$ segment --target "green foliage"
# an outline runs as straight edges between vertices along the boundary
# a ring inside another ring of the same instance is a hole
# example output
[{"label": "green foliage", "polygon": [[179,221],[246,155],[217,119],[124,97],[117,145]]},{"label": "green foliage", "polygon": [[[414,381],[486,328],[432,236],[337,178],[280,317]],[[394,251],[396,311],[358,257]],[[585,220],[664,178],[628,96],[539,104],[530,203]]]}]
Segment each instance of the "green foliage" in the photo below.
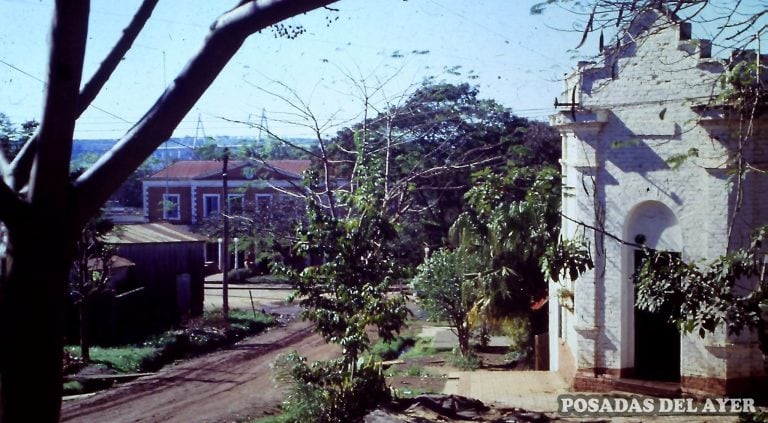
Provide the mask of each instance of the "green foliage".
[{"label": "green foliage", "polygon": [[427,374],[426,373],[423,367],[415,365],[410,365],[406,370],[406,375],[410,377],[417,377],[424,376]]},{"label": "green foliage", "polygon": [[[142,344],[111,347],[90,347],[91,362],[104,364],[119,372],[130,373],[156,370],[168,363],[181,358],[198,355],[235,342],[250,334],[256,334],[275,324],[275,317],[266,314],[243,310],[231,310],[229,322],[225,321],[219,310],[205,312],[202,320],[193,324],[186,328],[166,332],[151,338]],[[65,348],[65,356],[79,357],[80,351],[77,347],[70,346]],[[73,365],[72,371],[76,371]]]},{"label": "green foliage", "polygon": [[142,207],[143,203],[143,192],[142,181],[157,172],[163,166],[158,158],[150,157],[129,176],[111,197],[111,200],[117,201],[121,205],[127,207]]},{"label": "green foliage", "polygon": [[431,248],[443,245],[450,227],[464,206],[464,195],[472,185],[472,173],[479,169],[489,168],[496,172],[503,172],[509,160],[522,167],[544,163],[558,163],[560,143],[556,131],[546,125],[515,116],[509,110],[492,100],[480,99],[478,89],[468,84],[437,83],[429,79],[400,105],[383,111],[367,120],[340,132],[329,147],[330,154],[337,162],[334,167],[337,176],[350,180],[357,178],[354,155],[360,152],[368,157],[369,164],[375,168],[382,185],[386,187],[383,207],[399,223],[401,235],[398,259],[404,266],[415,267],[423,258],[420,253],[425,245]]},{"label": "green foliage", "polygon": [[341,423],[360,421],[370,411],[382,403],[389,401],[391,397],[380,366],[369,360],[357,367],[353,374],[344,359],[316,362],[308,365],[305,359],[294,352],[278,358],[275,364],[276,380],[289,384],[292,388],[285,403],[286,415],[296,422]]},{"label": "green foliage", "polygon": [[[145,370],[144,365],[147,361],[152,360],[161,350],[156,347],[149,347],[126,346],[122,347],[90,347],[91,360],[96,363],[104,364],[117,371],[123,373],[133,373]],[[75,347],[66,347],[71,354],[77,354]]]},{"label": "green foliage", "polygon": [[[559,212],[560,174],[553,166],[517,167],[510,164],[503,175],[484,170],[474,174],[476,184],[466,195],[468,209],[457,218],[451,229],[451,237],[459,246],[458,250],[462,256],[461,260],[468,260],[473,257],[480,262],[480,269],[475,278],[475,291],[478,299],[472,313],[479,320],[491,321],[501,317],[519,314],[529,315],[531,305],[547,295],[547,282],[539,262],[558,237],[560,216]],[[532,328],[536,332],[544,328]]]},{"label": "green foliage", "polygon": [[248,268],[239,268],[237,269],[233,269],[228,272],[228,280],[231,281],[243,282],[254,274],[252,270]]},{"label": "green foliage", "polygon": [[301,269],[285,269],[296,290],[292,297],[299,299],[302,308],[302,317],[313,322],[326,341],[338,344],[342,347],[345,361],[350,367],[354,366],[361,353],[369,348],[370,340],[366,332],[366,326],[374,325],[382,339],[390,341],[403,325],[407,316],[407,310],[403,295],[389,293],[388,289],[397,276],[392,245],[397,235],[392,224],[375,206],[380,195],[376,190],[376,181],[372,178],[346,199],[348,206],[356,211],[354,215],[343,219],[331,217],[314,198],[308,202],[308,225],[299,231],[298,240],[294,247],[295,253],[320,264],[311,265]]},{"label": "green foliage", "polygon": [[211,137],[208,137],[203,145],[195,149],[195,155],[201,160],[222,160],[226,153],[229,157],[234,159],[237,153],[228,149],[229,148],[218,146],[215,139]]},{"label": "green foliage", "polygon": [[413,280],[413,286],[417,296],[431,319],[437,321],[447,321],[457,334],[461,354],[469,356],[471,352],[469,343],[471,331],[471,326],[469,320],[469,313],[479,298],[475,289],[473,274],[477,274],[479,267],[479,260],[474,254],[467,257],[459,251],[455,250],[442,249],[437,251],[418,267],[417,274]]},{"label": "green foliage", "polygon": [[456,352],[449,357],[448,362],[449,364],[462,370],[468,370],[473,371],[479,369],[482,365],[482,359],[478,356],[474,354],[463,354],[459,351],[457,354]]},{"label": "green foliage", "polygon": [[76,395],[84,393],[85,388],[81,382],[77,381],[71,381],[63,383],[62,395],[66,396],[69,395]]},{"label": "green foliage", "polygon": [[237,309],[233,309],[229,310],[229,318],[225,320],[220,309],[214,310],[206,310],[203,315],[203,320],[200,325],[204,327],[210,327],[225,328],[227,327],[246,330],[253,332],[259,332],[267,327],[272,326],[276,323],[275,317],[271,315],[259,312],[253,313],[253,310]]},{"label": "green foliage", "polygon": [[519,317],[510,317],[502,320],[500,324],[500,329],[502,334],[507,337],[509,344],[511,350],[521,350],[527,347],[529,336],[530,338],[530,322],[528,319]]},{"label": "green foliage", "polygon": [[291,282],[286,276],[278,274],[271,275],[260,275],[251,277],[247,279],[247,282],[257,284],[269,285],[288,284]]},{"label": "green foliage", "polygon": [[400,358],[404,359],[408,358],[429,357],[438,354],[438,350],[432,346],[432,338],[425,338],[419,337],[416,341],[415,345],[411,348],[400,355]]},{"label": "green foliage", "polygon": [[542,269],[549,278],[556,282],[562,282],[566,278],[574,282],[581,274],[594,267],[590,252],[584,241],[581,240],[561,239],[557,242],[550,243],[540,261]]},{"label": "green foliage", "polygon": [[729,66],[721,81],[721,92],[715,100],[716,103],[732,106],[741,112],[742,117],[750,117],[754,115],[760,115],[768,109],[768,94],[765,88],[765,82],[766,66],[755,58],[753,53],[744,52]]},{"label": "green foliage", "polygon": [[670,157],[665,160],[667,164],[671,166],[672,170],[676,170],[691,158],[698,157],[699,153],[698,149],[694,148],[690,148],[686,153],[682,154],[674,155]]},{"label": "green foliage", "polygon": [[89,350],[90,346],[88,329],[89,325],[88,318],[90,303],[96,296],[110,292],[109,282],[111,279],[112,267],[115,251],[114,247],[106,243],[105,237],[114,229],[114,222],[100,214],[88,221],[76,241],[75,248],[76,249],[69,278],[69,294],[78,309],[78,317],[80,321],[80,335],[81,356],[86,361],[90,361]]},{"label": "green foliage", "polygon": [[284,412],[283,413],[271,416],[267,416],[254,419],[247,422],[249,423],[292,423],[298,421],[298,417],[290,413]]},{"label": "green foliage", "polygon": [[405,349],[414,346],[416,342],[416,338],[409,336],[402,336],[398,335],[389,341],[380,341],[372,345],[369,352],[370,353],[370,357],[376,360],[392,360],[398,358]]},{"label": "green foliage", "polygon": [[[708,264],[687,263],[676,254],[648,251],[645,261],[635,276],[638,292],[636,302],[640,308],[665,316],[683,332],[688,333],[695,331],[702,337],[722,326],[726,327],[729,333],[738,334],[743,330],[755,329],[760,339],[761,350],[768,351],[768,341],[765,335],[765,321],[763,314],[767,301],[768,286],[762,273],[765,257],[756,249],[749,250],[741,249],[720,257]],[[743,286],[752,287],[744,292]],[[743,289],[737,289],[737,282]]]},{"label": "green foliage", "polygon": [[8,161],[12,160],[18,153],[26,141],[32,136],[38,125],[36,121],[29,121],[22,123],[21,127],[15,127],[10,120],[5,114],[0,113],[0,151]]}]

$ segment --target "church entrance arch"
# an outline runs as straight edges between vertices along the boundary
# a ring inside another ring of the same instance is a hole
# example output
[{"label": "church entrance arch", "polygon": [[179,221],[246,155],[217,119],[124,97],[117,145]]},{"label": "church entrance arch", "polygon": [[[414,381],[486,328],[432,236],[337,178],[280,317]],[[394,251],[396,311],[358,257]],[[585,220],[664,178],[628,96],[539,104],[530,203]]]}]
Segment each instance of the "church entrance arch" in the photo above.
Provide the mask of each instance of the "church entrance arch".
[{"label": "church entrance arch", "polygon": [[635,305],[636,290],[633,275],[646,258],[645,251],[663,251],[678,255],[682,252],[682,234],[678,220],[673,212],[665,204],[655,201],[649,201],[636,205],[629,214],[625,226],[624,239],[645,246],[645,250],[634,246],[625,246],[624,263],[625,298],[623,315],[626,316],[623,326],[625,354],[625,365],[631,369],[630,374],[639,379],[677,381],[680,377],[680,333],[674,326],[666,321],[666,316],[662,316],[638,309]]}]

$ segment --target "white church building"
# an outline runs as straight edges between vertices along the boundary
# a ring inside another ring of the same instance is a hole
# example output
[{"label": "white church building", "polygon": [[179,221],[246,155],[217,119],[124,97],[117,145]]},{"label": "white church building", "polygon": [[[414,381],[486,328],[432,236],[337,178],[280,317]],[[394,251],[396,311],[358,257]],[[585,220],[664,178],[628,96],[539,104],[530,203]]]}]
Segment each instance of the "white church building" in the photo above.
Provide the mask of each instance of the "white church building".
[{"label": "white church building", "polygon": [[661,318],[636,309],[632,275],[639,259],[637,243],[656,250],[679,253],[684,260],[708,262],[733,249],[748,245],[751,229],[768,222],[768,175],[748,170],[741,184],[737,184],[738,165],[733,152],[740,148],[744,151],[742,169],[749,165],[762,170],[768,168],[768,111],[756,118],[750,139],[738,141],[745,128],[727,107],[711,106],[711,100],[721,88],[720,79],[733,63],[743,60],[761,60],[764,69],[768,59],[749,52],[724,61],[712,58],[708,41],[691,39],[690,25],[660,12],[640,15],[630,27],[620,47],[606,49],[599,62],[582,62],[566,80],[566,103],[550,121],[562,134],[563,216],[562,233],[565,238],[581,238],[587,241],[596,267],[575,281],[550,285],[550,370],[569,371],[575,390],[603,390],[624,389],[623,381],[662,381],[676,388],[678,393],[753,394],[766,391],[766,366],[753,332],[736,337],[719,330],[700,339],[697,333],[682,334]]}]

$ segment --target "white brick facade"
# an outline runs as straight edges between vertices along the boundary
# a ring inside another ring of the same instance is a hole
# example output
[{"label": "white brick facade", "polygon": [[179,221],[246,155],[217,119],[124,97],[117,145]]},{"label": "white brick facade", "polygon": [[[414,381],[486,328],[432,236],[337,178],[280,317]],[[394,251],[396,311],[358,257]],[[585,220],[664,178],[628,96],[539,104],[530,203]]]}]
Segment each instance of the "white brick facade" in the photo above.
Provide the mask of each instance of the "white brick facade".
[{"label": "white brick facade", "polygon": [[[768,175],[753,173],[745,179],[743,205],[739,208],[729,246],[728,228],[734,217],[736,191],[728,158],[734,146],[731,140],[738,131],[738,119],[720,119],[716,110],[704,113],[694,106],[708,102],[724,69],[722,62],[709,58],[708,43],[686,39],[689,28],[682,24],[668,25],[667,17],[646,14],[630,30],[637,41],[607,52],[600,63],[582,63],[566,81],[568,99],[573,94],[578,106],[553,116],[551,123],[560,129],[563,138],[562,167],[564,187],[562,232],[565,237],[583,236],[590,245],[596,267],[571,285],[574,292],[574,313],[558,305],[557,301],[550,301],[550,368],[556,370],[564,357],[558,357],[559,345],[564,342],[580,373],[632,376],[636,358],[634,292],[632,281],[635,248],[618,242],[614,237],[633,243],[640,234],[650,249],[679,252],[686,261],[714,258],[748,241],[749,229],[768,222]],[[713,382],[764,377],[763,359],[752,337],[731,338],[720,332],[702,340],[696,335],[680,336],[680,355],[669,359],[678,361],[682,389],[709,390]],[[768,127],[763,116],[751,141],[749,158],[765,164]],[[691,155],[677,167],[669,159]],[[592,231],[580,223],[605,231]],[[557,292],[559,286],[552,284],[550,292]]]}]

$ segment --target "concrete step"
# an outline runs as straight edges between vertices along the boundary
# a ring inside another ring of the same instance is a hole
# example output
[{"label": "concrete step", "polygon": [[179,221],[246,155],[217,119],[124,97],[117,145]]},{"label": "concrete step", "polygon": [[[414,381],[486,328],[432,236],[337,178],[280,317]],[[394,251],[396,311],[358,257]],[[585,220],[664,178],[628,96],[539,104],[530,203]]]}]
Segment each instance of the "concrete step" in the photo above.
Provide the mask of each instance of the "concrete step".
[{"label": "concrete step", "polygon": [[619,391],[622,391],[657,397],[664,397],[673,398],[681,396],[680,382],[673,382],[646,380],[623,378],[615,379],[614,388]]}]

